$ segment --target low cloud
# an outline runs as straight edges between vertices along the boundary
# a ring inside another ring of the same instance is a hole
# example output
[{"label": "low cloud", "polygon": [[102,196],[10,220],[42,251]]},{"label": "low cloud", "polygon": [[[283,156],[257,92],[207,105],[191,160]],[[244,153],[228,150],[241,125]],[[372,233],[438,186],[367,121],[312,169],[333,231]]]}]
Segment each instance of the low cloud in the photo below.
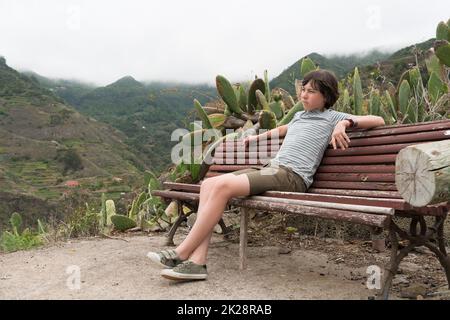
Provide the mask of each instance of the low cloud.
[{"label": "low cloud", "polygon": [[72,0],[24,1],[0,0],[0,54],[5,56],[9,65],[19,69],[29,69],[46,76],[62,78],[74,78],[102,85],[110,83],[126,75],[130,75],[140,81],[169,81],[199,83],[213,83],[216,74],[223,74],[234,81],[250,79],[256,74],[261,75],[266,68],[273,78],[301,57],[311,52],[326,54],[347,54],[366,51],[375,48],[386,51],[426,40],[434,36],[437,22],[449,19],[450,1],[393,1],[389,0],[365,1],[341,1],[305,2],[282,0],[276,2],[264,0],[258,2],[233,0],[222,2],[201,0],[185,1],[178,0],[158,1],[76,1]]}]

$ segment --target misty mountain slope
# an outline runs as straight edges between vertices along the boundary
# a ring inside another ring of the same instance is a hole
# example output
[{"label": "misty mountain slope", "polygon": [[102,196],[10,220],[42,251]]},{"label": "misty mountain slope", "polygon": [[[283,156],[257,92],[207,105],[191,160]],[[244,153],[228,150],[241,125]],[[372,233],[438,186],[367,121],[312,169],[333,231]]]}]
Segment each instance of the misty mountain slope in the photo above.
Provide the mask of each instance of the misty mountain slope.
[{"label": "misty mountain slope", "polygon": [[[111,125],[125,134],[124,142],[139,154],[148,167],[156,171],[164,170],[171,165],[170,150],[177,142],[170,142],[171,134],[176,128],[186,128],[188,122],[196,119],[193,110],[193,100],[198,99],[203,103],[217,98],[216,89],[205,85],[168,84],[156,83],[140,83],[130,76],[126,76],[107,86],[94,88],[71,100],[75,108],[81,113]],[[49,87],[56,94],[66,101],[74,97],[72,88],[67,81],[64,90],[54,85]],[[74,83],[76,91],[80,84]],[[47,78],[47,85],[53,85]],[[65,94],[70,93],[69,99]]]},{"label": "misty mountain slope", "polygon": [[[396,84],[402,73],[408,69],[411,64],[415,64],[415,52],[416,48],[421,62],[424,60],[422,56],[432,47],[435,39],[433,38],[426,41],[409,46],[398,50],[392,53],[383,53],[375,50],[363,55],[357,55],[341,56],[337,55],[331,56],[324,56],[317,53],[312,53],[307,56],[313,60],[321,69],[327,69],[333,71],[340,80],[353,73],[353,71],[356,66],[360,69],[360,73],[363,87],[368,86],[371,80],[369,75],[373,72],[379,73],[385,77],[384,82],[391,82]],[[295,86],[294,88],[295,79],[302,79],[300,72],[300,62],[301,58],[293,64],[270,82],[271,87],[280,87],[288,91],[293,95],[295,94]]]},{"label": "misty mountain slope", "polygon": [[[336,55],[327,57],[317,53],[312,53],[307,56],[311,59],[322,69],[327,69],[333,71],[339,79],[345,77],[347,73],[354,69],[355,66],[360,66],[372,64],[380,60],[387,58],[390,54],[377,51],[371,51],[370,53],[363,55],[352,55],[344,56]],[[288,91],[293,95],[295,94],[295,86],[294,88],[295,79],[302,79],[300,72],[300,63],[303,57],[290,66],[279,75],[271,80],[270,84],[272,88],[276,87],[280,87]]]},{"label": "misty mountain slope", "polygon": [[81,97],[93,90],[97,87],[96,85],[75,80],[59,79],[51,79],[38,74],[32,71],[25,71],[21,73],[27,76],[32,80],[40,84],[40,86],[46,88],[57,96],[63,98],[63,100],[72,106],[78,104]]},{"label": "misty mountain slope", "polygon": [[[22,194],[44,200],[58,200],[66,189],[64,182],[71,179],[77,179],[83,187],[94,191],[99,189],[99,184],[107,184],[115,177],[120,177],[128,182],[139,178],[146,165],[123,141],[127,139],[124,134],[108,125],[87,117],[61,102],[51,91],[44,89],[28,77],[7,66],[4,59],[0,63],[0,188],[3,193]],[[11,213],[7,204],[0,199],[0,223],[5,221]],[[123,190],[131,189],[124,184]]]}]

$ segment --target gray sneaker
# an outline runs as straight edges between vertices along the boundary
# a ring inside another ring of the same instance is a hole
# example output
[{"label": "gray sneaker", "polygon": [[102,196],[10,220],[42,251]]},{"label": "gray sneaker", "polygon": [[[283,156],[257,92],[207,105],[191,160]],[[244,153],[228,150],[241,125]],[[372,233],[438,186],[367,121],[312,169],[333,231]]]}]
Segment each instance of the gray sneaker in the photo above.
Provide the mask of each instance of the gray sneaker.
[{"label": "gray sneaker", "polygon": [[175,280],[205,280],[208,274],[206,265],[202,265],[196,264],[191,261],[185,261],[171,269],[165,269],[161,271],[161,276],[162,276],[168,279]]},{"label": "gray sneaker", "polygon": [[146,255],[152,261],[161,266],[165,268],[172,268],[182,263],[183,261],[177,255],[176,251],[174,250],[161,250],[163,251],[155,252],[150,252]]}]

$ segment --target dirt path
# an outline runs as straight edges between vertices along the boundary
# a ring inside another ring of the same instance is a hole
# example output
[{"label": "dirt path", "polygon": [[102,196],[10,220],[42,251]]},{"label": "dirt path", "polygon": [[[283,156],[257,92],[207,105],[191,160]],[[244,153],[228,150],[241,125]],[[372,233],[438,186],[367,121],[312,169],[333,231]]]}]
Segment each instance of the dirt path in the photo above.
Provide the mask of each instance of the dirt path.
[{"label": "dirt path", "polygon": [[[46,248],[0,255],[0,299],[7,299],[249,299],[366,299],[375,293],[366,288],[366,268],[353,268],[329,259],[329,254],[309,249],[293,250],[287,254],[279,254],[279,247],[249,247],[249,268],[245,271],[238,271],[238,247],[236,243],[225,242],[220,235],[214,235],[208,262],[209,277],[207,281],[178,283],[164,279],[159,274],[160,269],[152,264],[146,257],[148,250],[161,250],[164,237],[160,234],[147,235],[125,236],[126,241],[113,239],[83,239],[60,244]],[[76,276],[79,269],[81,288],[77,289]],[[174,239],[178,242],[184,235],[179,236]]]}]

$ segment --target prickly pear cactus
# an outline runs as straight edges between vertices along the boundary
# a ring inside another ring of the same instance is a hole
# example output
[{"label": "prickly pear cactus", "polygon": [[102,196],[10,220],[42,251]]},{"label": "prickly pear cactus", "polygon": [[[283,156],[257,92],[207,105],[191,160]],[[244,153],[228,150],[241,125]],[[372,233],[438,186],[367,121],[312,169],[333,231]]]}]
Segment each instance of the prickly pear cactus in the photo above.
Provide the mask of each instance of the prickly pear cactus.
[{"label": "prickly pear cactus", "polygon": [[208,116],[203,108],[203,107],[197,99],[194,99],[194,107],[197,112],[198,115],[202,122],[202,127],[206,128],[207,129],[212,129],[213,127],[213,126],[210,121]]},{"label": "prickly pear cactus", "polygon": [[136,227],[136,222],[128,217],[127,216],[119,215],[114,215],[112,216],[111,217],[111,221],[114,226],[114,229],[121,231],[125,231],[132,228]]},{"label": "prickly pear cactus", "polygon": [[450,43],[446,40],[437,40],[434,45],[434,48],[436,56],[438,57],[440,62],[448,67],[450,67]]},{"label": "prickly pear cactus", "polygon": [[18,235],[18,234],[20,230],[21,225],[22,227],[22,219],[20,214],[16,212],[15,212],[11,215],[10,219],[10,223],[13,229],[14,234]]},{"label": "prickly pear cactus", "polygon": [[301,70],[301,76],[304,78],[306,74],[317,69],[317,67],[313,61],[308,57],[306,57],[301,60],[300,72]]},{"label": "prickly pear cactus", "polygon": [[259,118],[260,128],[269,130],[274,128],[277,126],[276,117],[274,113],[270,111],[264,110],[262,111],[261,112]]},{"label": "prickly pear cactus", "polygon": [[267,100],[263,92],[259,90],[256,90],[256,96],[258,103],[258,104],[262,110],[270,111],[269,105]]},{"label": "prickly pear cactus", "polygon": [[271,111],[275,114],[277,120],[279,120],[283,118],[285,112],[283,102],[280,100],[276,101],[274,101],[269,104],[269,107]]},{"label": "prickly pear cactus", "polygon": [[399,88],[398,99],[399,111],[404,118],[407,114],[411,91],[410,86],[407,80],[403,80]]},{"label": "prickly pear cactus", "polygon": [[264,94],[265,92],[265,84],[263,80],[261,79],[255,79],[250,86],[248,93],[247,106],[249,114],[250,113],[254,113],[255,110],[259,110],[258,107],[258,101],[256,95],[256,91],[259,90]]},{"label": "prickly pear cactus", "polygon": [[285,125],[289,123],[293,118],[296,112],[303,111],[304,109],[302,102],[297,102],[282,119],[278,122],[278,126]]},{"label": "prickly pear cactus", "polygon": [[220,75],[219,74],[216,78],[216,86],[219,93],[223,100],[227,105],[231,111],[237,114],[242,114],[242,110],[240,108],[238,104],[238,100],[236,96],[235,91],[233,87],[229,81],[224,77]]},{"label": "prickly pear cactus", "polygon": [[295,104],[295,102],[292,96],[285,90],[281,88],[275,88],[272,90],[272,94],[273,100],[277,101],[276,100],[278,96],[281,96],[285,109],[288,110],[292,108]]},{"label": "prickly pear cactus", "polygon": [[358,68],[356,67],[354,71],[353,82],[353,94],[354,108],[353,113],[356,115],[362,115],[363,97],[362,87],[361,80],[359,74]]},{"label": "prickly pear cactus", "polygon": [[113,200],[108,200],[105,202],[106,206],[106,215],[107,217],[106,222],[106,226],[111,226],[111,217],[116,214],[115,204]]}]

